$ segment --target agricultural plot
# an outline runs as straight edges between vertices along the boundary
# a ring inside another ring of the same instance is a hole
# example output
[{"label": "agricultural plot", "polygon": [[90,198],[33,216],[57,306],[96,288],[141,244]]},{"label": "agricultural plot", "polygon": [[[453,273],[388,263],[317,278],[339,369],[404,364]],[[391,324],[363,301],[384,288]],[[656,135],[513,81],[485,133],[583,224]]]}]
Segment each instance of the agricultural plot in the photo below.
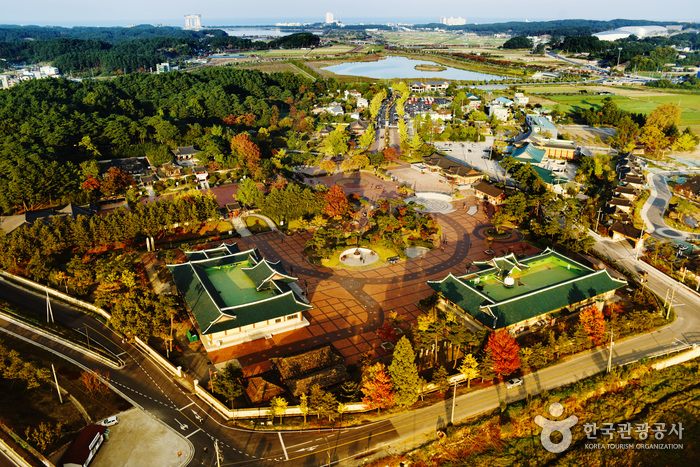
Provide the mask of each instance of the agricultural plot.
[{"label": "agricultural plot", "polygon": [[250,65],[244,65],[240,68],[255,69],[266,73],[285,72],[300,73],[299,69],[288,63],[258,63]]},{"label": "agricultural plot", "polygon": [[293,57],[316,56],[331,55],[336,54],[347,53],[354,48],[350,46],[330,46],[332,47],[327,47],[310,50],[308,49],[277,49],[268,51],[260,56],[267,57],[277,57],[286,56]]},{"label": "agricultural plot", "polygon": [[409,32],[381,32],[376,34],[388,42],[409,46],[430,44],[475,46],[480,47],[498,47],[504,43],[505,39],[490,37],[482,37],[469,35],[435,32],[424,32],[413,31]]}]

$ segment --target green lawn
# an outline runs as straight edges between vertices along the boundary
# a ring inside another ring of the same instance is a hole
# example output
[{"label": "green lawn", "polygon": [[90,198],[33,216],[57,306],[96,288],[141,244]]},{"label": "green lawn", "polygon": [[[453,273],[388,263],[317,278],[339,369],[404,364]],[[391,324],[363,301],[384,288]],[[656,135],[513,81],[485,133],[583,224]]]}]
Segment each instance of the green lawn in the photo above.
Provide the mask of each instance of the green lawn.
[{"label": "green lawn", "polygon": [[265,221],[262,219],[250,216],[245,218],[245,222],[248,229],[251,233],[256,234],[270,231],[270,229],[267,225]]},{"label": "green lawn", "polygon": [[677,105],[680,98],[681,106],[683,109],[681,116],[681,126],[690,125],[700,125],[700,96],[692,95],[678,95],[670,94],[667,96],[653,96],[646,98],[649,100],[632,99],[622,96],[589,96],[585,95],[575,96],[546,96],[546,99],[553,101],[559,104],[560,111],[568,113],[580,108],[586,109],[592,107],[601,108],[603,99],[607,97],[611,97],[621,109],[629,112],[640,113],[648,115],[657,107],[665,103],[674,103]]}]

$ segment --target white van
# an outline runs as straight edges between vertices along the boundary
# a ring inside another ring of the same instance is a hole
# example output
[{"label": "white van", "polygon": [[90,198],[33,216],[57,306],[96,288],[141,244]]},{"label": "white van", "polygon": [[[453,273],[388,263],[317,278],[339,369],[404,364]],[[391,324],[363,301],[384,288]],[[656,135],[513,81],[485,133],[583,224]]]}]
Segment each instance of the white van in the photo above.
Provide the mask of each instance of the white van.
[{"label": "white van", "polygon": [[118,417],[117,416],[113,416],[105,419],[99,422],[99,426],[100,425],[107,427],[115,425],[119,423]]}]

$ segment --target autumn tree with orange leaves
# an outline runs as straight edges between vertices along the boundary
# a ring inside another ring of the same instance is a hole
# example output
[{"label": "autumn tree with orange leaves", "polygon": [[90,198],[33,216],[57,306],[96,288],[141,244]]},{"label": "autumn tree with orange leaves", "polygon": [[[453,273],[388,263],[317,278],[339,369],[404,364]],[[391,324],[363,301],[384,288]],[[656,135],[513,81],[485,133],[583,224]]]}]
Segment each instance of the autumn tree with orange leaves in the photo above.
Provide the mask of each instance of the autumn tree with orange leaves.
[{"label": "autumn tree with orange leaves", "polygon": [[323,213],[330,217],[341,217],[347,214],[349,209],[349,203],[346,195],[340,186],[336,184],[331,187],[329,191],[325,195],[325,201],[326,203],[323,208]]},{"label": "autumn tree with orange leaves", "polygon": [[595,345],[599,345],[604,341],[605,333],[605,323],[602,311],[596,305],[591,305],[582,310],[579,315],[579,320],[583,326],[588,336]]},{"label": "autumn tree with orange leaves", "polygon": [[233,154],[237,159],[241,165],[248,169],[251,175],[258,180],[262,178],[262,174],[260,170],[261,154],[260,150],[256,143],[251,139],[248,133],[241,133],[232,138],[231,143],[231,149]]},{"label": "autumn tree with orange leaves", "polygon": [[395,405],[394,394],[390,377],[387,372],[385,366],[381,363],[376,363],[364,372],[361,389],[364,395],[362,402],[368,410],[378,409],[378,413],[383,408],[389,408]]},{"label": "autumn tree with orange leaves", "polygon": [[514,338],[510,336],[506,329],[492,333],[489,337],[486,349],[490,356],[493,363],[493,371],[499,376],[507,375],[511,374],[520,368],[519,352],[520,348]]}]

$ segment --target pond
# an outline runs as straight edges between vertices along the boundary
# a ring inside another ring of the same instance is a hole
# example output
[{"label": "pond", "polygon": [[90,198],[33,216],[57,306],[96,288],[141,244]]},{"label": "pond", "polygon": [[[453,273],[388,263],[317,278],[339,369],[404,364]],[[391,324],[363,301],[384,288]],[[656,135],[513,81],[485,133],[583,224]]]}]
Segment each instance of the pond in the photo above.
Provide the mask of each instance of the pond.
[{"label": "pond", "polygon": [[419,71],[414,68],[417,64],[430,65],[439,65],[430,61],[416,60],[403,57],[390,56],[376,62],[348,62],[323,68],[339,75],[360,76],[378,79],[413,78],[458,80],[469,81],[498,80],[509,79],[506,77],[448,67],[443,71],[439,72]]}]

